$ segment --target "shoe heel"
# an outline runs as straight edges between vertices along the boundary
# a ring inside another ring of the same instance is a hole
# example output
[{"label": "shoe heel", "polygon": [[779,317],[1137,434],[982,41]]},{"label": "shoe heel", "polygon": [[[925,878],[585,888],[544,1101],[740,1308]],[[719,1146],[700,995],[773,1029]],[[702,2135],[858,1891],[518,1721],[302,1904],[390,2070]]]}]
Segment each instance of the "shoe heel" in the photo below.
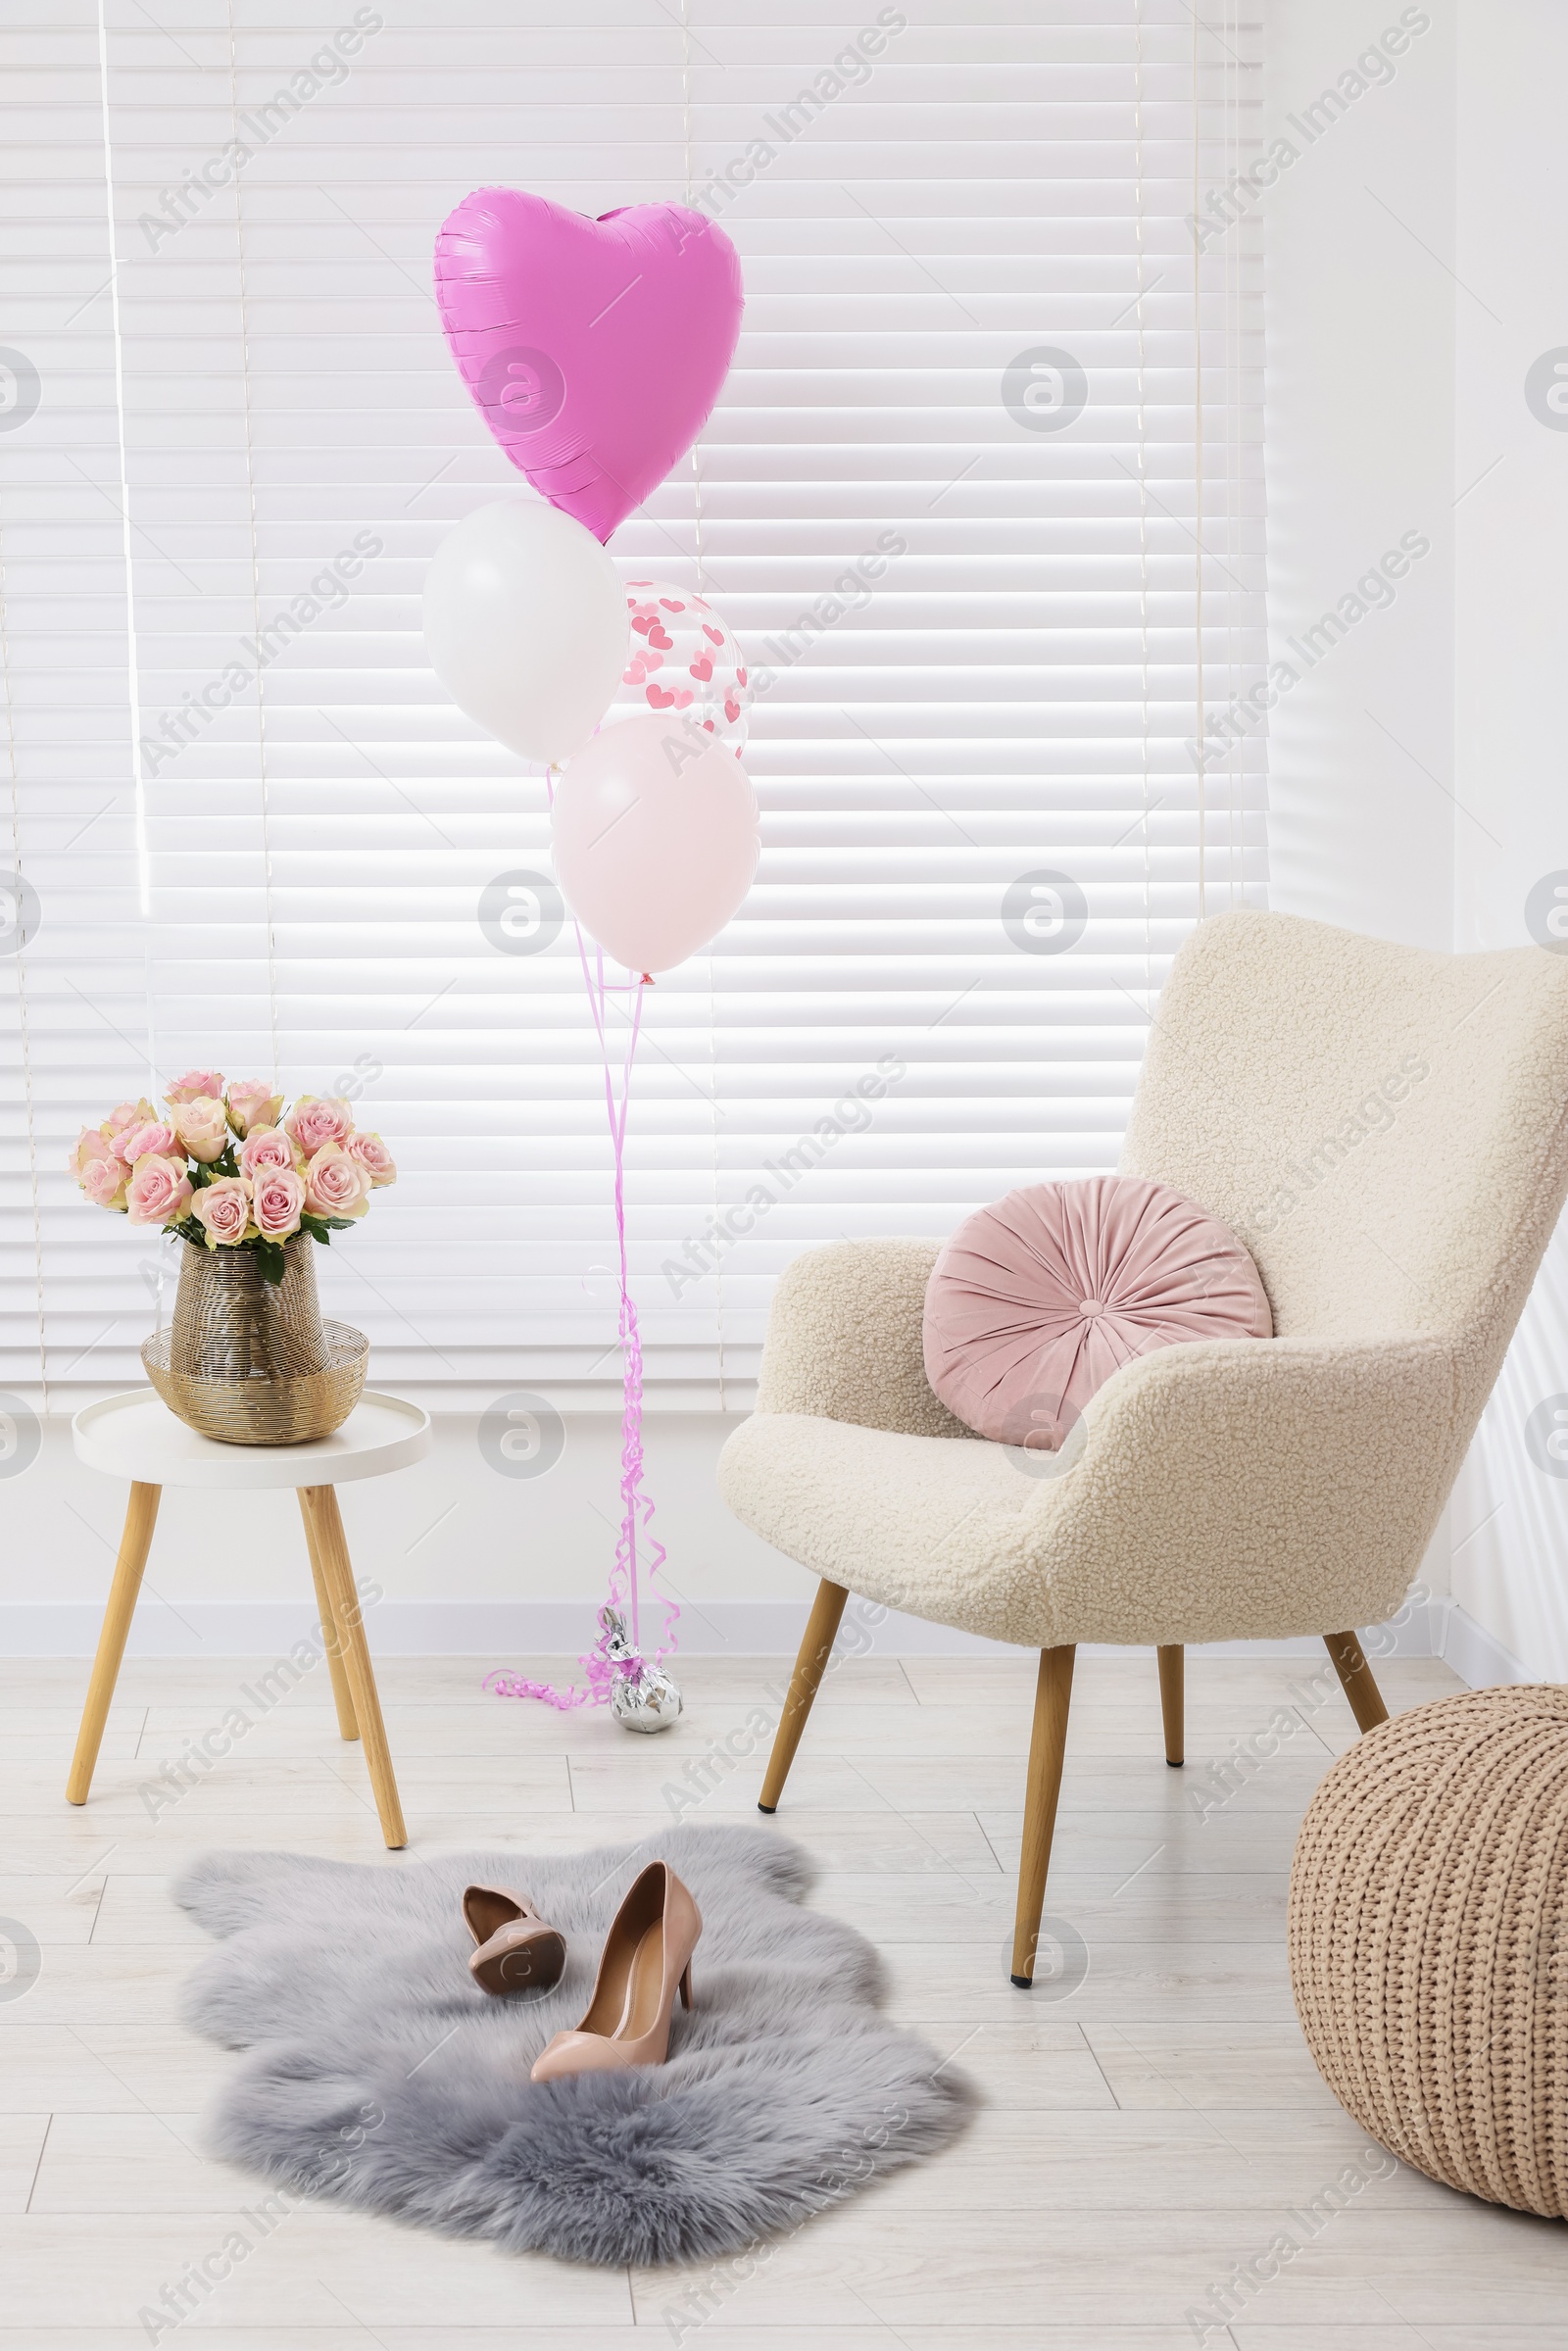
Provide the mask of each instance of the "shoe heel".
[{"label": "shoe heel", "polygon": [[[667,2060],[676,1991],[686,2010],[694,2007],[691,1955],[703,1930],[701,1915],[690,1893],[664,1861],[655,1861],[644,1869],[625,1895],[605,1938],[592,1999],[579,2027],[558,2033],[535,2058],[530,2074],[532,2082],[551,2082],[583,2072],[662,2065]],[[673,1986],[667,1973],[672,1952],[684,1943],[688,1956]]]}]

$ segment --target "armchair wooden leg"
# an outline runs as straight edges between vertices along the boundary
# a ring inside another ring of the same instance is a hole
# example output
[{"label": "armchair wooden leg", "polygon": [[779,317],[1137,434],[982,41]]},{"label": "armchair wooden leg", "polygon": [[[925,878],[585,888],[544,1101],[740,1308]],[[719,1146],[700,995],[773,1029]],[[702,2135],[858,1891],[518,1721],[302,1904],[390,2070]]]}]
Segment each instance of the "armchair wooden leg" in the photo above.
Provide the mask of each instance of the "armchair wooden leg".
[{"label": "armchair wooden leg", "polygon": [[1364,1734],[1390,1717],[1356,1634],[1352,1632],[1324,1636],[1326,1648],[1343,1686],[1360,1731]]},{"label": "armchair wooden leg", "polygon": [[1160,1644],[1157,1650],[1158,1670],[1166,1760],[1169,1767],[1181,1767],[1184,1763],[1184,1647],[1180,1644]]},{"label": "armchair wooden leg", "polygon": [[849,1594],[847,1589],[822,1580],[797,1658],[785,1706],[776,1734],[759,1804],[759,1810],[770,1814],[776,1810],[798,1744],[829,1659]]},{"label": "armchair wooden leg", "polygon": [[1061,1779],[1075,1653],[1073,1644],[1041,1651],[1030,1754],[1010,1982],[1019,1988],[1031,1988]]}]

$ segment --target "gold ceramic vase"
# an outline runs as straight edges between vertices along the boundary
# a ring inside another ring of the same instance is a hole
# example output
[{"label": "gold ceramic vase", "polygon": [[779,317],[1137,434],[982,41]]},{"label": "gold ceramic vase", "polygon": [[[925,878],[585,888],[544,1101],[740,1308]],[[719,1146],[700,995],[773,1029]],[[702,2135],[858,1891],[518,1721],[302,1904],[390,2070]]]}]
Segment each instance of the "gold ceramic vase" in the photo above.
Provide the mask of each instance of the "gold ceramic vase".
[{"label": "gold ceramic vase", "polygon": [[255,1249],[183,1243],[173,1325],[144,1342],[141,1360],[155,1389],[172,1411],[207,1437],[243,1445],[302,1443],[329,1434],[346,1420],[364,1389],[368,1343],[359,1331],[321,1317],[316,1280],[314,1240],[298,1235],[285,1244],[282,1283],[268,1284]]}]

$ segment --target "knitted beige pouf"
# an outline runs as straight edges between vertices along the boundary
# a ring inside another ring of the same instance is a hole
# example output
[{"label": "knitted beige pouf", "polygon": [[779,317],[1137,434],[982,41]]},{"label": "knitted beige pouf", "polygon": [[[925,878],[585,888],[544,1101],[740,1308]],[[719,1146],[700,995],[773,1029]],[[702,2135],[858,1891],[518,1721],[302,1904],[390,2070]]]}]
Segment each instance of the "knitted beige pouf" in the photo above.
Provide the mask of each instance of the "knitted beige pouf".
[{"label": "knitted beige pouf", "polygon": [[1568,1690],[1544,1686],[1485,1689],[1422,1706],[1373,1729],[1328,1772],[1308,1810],[1296,1850],[1290,1898],[1290,1965],[1297,2008],[1314,2061],[1339,2101],[1375,2140],[1434,2179],[1488,2200],[1551,2218],[1568,2212]]}]

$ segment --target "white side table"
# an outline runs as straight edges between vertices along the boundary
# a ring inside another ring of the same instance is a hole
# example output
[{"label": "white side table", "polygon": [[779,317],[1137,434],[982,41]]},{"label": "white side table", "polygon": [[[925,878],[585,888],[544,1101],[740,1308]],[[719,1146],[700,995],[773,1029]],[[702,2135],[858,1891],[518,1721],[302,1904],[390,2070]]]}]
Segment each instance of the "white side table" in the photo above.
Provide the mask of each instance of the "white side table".
[{"label": "white side table", "polygon": [[152,1540],[162,1489],[167,1485],[229,1492],[293,1488],[298,1492],[340,1731],[344,1739],[362,1739],[386,1846],[403,1847],[407,1835],[335,1491],[338,1483],[379,1476],[420,1459],[431,1446],[429,1415],[394,1396],[368,1393],[336,1433],[309,1444],[249,1447],[208,1440],[174,1416],[150,1388],[119,1395],[83,1408],[72,1422],[76,1456],[92,1468],[132,1481],[126,1518],[67,1790],[71,1803],[85,1804]]}]

